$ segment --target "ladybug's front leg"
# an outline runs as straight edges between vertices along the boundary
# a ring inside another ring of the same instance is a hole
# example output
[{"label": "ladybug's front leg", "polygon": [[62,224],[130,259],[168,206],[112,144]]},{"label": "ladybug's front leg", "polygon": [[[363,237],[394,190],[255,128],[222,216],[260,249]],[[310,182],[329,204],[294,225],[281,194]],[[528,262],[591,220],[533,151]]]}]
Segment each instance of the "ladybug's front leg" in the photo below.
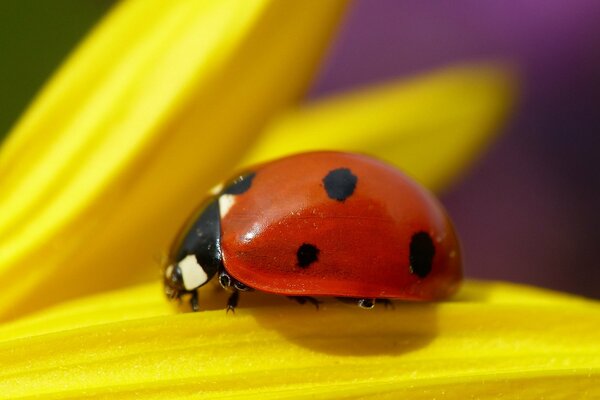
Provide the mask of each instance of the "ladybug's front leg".
[{"label": "ladybug's front leg", "polygon": [[235,309],[237,306],[239,299],[239,291],[235,289],[234,288],[232,294],[228,297],[226,312],[228,313],[230,310],[235,313]]},{"label": "ladybug's front leg", "polygon": [[226,312],[230,311],[235,312],[235,308],[236,308],[239,301],[239,291],[250,291],[253,289],[238,281],[229,275],[223,267],[219,273],[219,282],[222,287],[227,290],[231,290],[232,294],[228,297]]}]

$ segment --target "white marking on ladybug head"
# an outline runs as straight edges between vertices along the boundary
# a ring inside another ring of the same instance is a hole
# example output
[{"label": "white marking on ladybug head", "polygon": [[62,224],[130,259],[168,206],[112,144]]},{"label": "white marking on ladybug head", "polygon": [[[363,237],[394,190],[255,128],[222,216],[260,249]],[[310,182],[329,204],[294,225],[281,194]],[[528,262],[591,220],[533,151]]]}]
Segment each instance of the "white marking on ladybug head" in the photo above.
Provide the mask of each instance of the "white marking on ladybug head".
[{"label": "white marking on ladybug head", "polygon": [[228,194],[224,194],[219,197],[219,202],[220,216],[221,218],[225,217],[231,208],[235,203],[235,195]]},{"label": "white marking on ladybug head", "polygon": [[182,275],[183,285],[186,290],[193,290],[201,286],[207,282],[208,278],[207,274],[199,263],[194,255],[188,255],[178,263]]}]

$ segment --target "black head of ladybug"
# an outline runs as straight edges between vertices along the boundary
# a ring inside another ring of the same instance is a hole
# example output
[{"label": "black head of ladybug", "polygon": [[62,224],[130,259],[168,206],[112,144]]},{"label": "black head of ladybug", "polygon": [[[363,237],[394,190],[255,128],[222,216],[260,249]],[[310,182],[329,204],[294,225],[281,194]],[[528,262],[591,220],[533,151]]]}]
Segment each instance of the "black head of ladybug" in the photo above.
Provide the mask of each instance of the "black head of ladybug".
[{"label": "black head of ladybug", "polygon": [[192,292],[212,279],[221,267],[220,230],[220,218],[218,198],[211,198],[202,210],[199,216],[183,238],[174,258],[174,262],[166,267],[164,274],[164,286],[167,297],[172,299],[179,298],[184,294]]}]

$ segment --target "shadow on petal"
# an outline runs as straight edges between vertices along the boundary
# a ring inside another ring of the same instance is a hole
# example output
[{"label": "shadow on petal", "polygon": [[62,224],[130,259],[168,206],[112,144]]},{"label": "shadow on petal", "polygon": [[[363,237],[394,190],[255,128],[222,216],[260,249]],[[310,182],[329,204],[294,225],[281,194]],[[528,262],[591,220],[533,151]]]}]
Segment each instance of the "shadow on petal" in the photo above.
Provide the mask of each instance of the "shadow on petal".
[{"label": "shadow on petal", "polygon": [[[285,297],[257,292],[241,293],[237,314],[251,314],[262,327],[280,334],[292,343],[316,352],[340,356],[395,355],[411,352],[426,346],[437,336],[436,311],[438,306],[433,303],[410,303],[397,301],[390,307],[379,305],[371,310],[364,310],[350,304],[345,304],[331,298],[320,298],[321,303],[318,309],[310,304],[299,305]],[[221,309],[225,312],[228,293],[219,287],[207,287],[200,291],[201,312]],[[188,311],[190,306],[184,302],[180,309]]]},{"label": "shadow on petal", "polygon": [[436,306],[432,304],[395,304],[395,309],[379,306],[372,310],[363,310],[355,306],[327,301],[322,304],[318,310],[309,305],[300,306],[294,304],[279,308],[275,314],[269,309],[256,309],[252,311],[258,323],[267,329],[278,331],[291,342],[317,352],[341,356],[396,355],[411,352],[426,346],[434,339],[437,333],[436,320]]}]

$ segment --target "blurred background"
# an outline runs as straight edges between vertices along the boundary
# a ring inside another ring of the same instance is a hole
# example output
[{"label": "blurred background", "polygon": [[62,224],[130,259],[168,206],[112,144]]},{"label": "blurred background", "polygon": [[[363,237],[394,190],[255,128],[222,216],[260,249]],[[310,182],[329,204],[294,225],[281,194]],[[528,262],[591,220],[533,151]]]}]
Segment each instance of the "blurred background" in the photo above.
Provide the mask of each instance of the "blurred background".
[{"label": "blurred background", "polygon": [[[600,0],[493,1],[465,0],[450,2],[407,0],[354,1],[310,93],[312,98],[387,80],[417,74],[459,62],[485,60],[500,60],[512,63],[521,75],[521,97],[514,114],[495,143],[442,197],[462,237],[468,276],[526,283],[600,298],[600,265],[597,255],[600,251],[600,138]],[[81,38],[112,5],[112,1],[90,0],[58,0],[51,2],[36,0],[3,0],[0,5],[0,140],[7,132],[39,88]]]}]

